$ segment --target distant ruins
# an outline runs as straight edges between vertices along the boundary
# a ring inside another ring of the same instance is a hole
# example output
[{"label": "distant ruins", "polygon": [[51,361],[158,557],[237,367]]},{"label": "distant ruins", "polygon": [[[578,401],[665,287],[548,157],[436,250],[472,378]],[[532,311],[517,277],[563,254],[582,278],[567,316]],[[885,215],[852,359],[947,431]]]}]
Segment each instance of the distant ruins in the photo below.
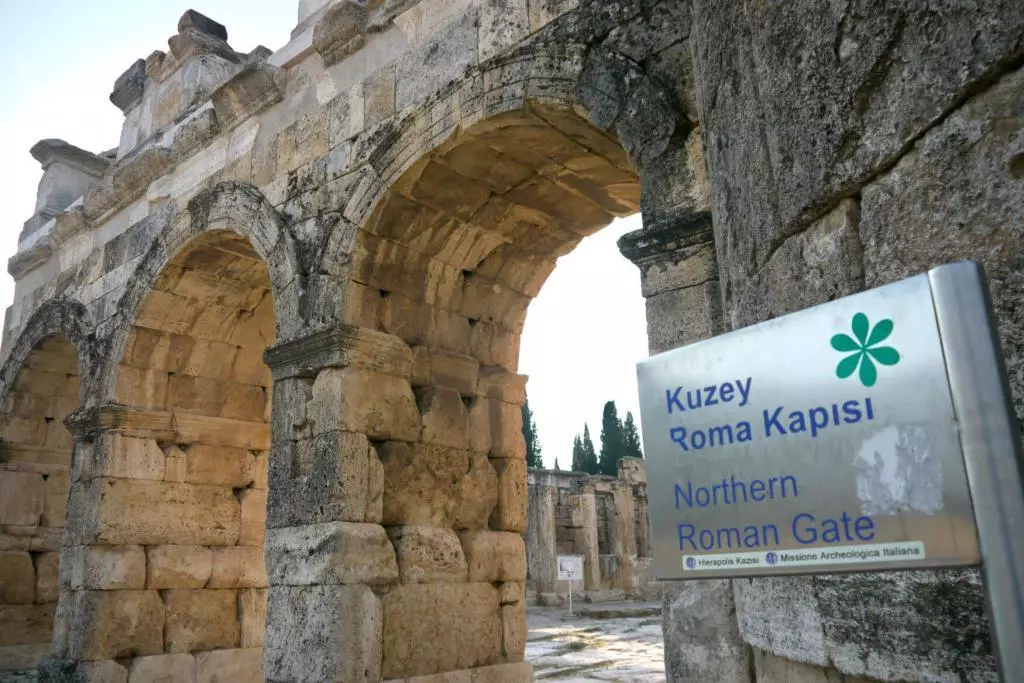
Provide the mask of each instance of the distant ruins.
[{"label": "distant ruins", "polygon": [[[764,3],[704,0],[301,0],[292,39],[279,50],[234,51],[226,27],[192,11],[182,17],[168,47],[134,63],[117,79],[110,99],[126,116],[117,149],[96,155],[55,139],[31,147],[43,170],[37,203],[8,265],[17,289],[5,317],[0,375],[0,671],[37,670],[42,681],[407,681],[411,683],[521,683],[533,675],[525,657],[527,577],[538,596],[559,590],[523,541],[529,520],[556,519],[530,542],[590,557],[586,589],[636,591],[643,582],[643,535],[630,540],[625,487],[582,482],[567,513],[558,476],[527,472],[520,422],[525,380],[515,371],[525,310],[561,256],[616,217],[642,213],[644,228],[619,243],[640,271],[654,353],[964,258],[980,259],[989,273],[1018,412],[1024,414],[1024,98],[1024,2]],[[732,683],[996,680],[978,571],[943,571],[665,584],[666,663],[669,680]],[[621,514],[603,539],[596,521],[607,498]]]}]

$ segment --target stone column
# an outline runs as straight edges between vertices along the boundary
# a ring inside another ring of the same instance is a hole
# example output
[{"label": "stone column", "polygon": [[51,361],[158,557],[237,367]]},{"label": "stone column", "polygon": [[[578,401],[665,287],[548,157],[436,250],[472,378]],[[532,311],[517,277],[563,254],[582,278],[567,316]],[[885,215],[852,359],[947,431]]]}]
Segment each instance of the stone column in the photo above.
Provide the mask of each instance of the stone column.
[{"label": "stone column", "polygon": [[579,517],[579,526],[577,530],[576,550],[583,555],[584,565],[584,591],[599,591],[601,586],[600,575],[595,486],[592,482],[582,480],[579,484],[579,490],[575,501]]},{"label": "stone column", "polygon": [[555,509],[557,494],[556,487],[539,482],[530,485],[528,495],[528,528],[526,536],[529,574],[533,581],[538,594],[556,592],[557,571],[556,565],[557,557]]},{"label": "stone column", "polygon": [[[641,290],[646,299],[650,353],[654,354],[716,335],[724,331],[718,268],[710,213],[700,212],[680,217],[677,221],[626,234],[619,241],[620,251],[641,270]],[[717,683],[750,683],[750,650],[741,638],[735,618],[735,604],[730,580],[705,580],[688,582],[666,581],[663,608],[666,672],[668,682],[713,681]],[[696,651],[704,653],[698,658],[687,654]]]},{"label": "stone column", "polygon": [[612,484],[612,492],[614,511],[614,520],[610,526],[612,551],[619,560],[619,588],[626,592],[627,597],[632,597],[637,593],[636,576],[636,565],[637,549],[635,529],[635,512],[632,485],[626,482],[617,481]]}]

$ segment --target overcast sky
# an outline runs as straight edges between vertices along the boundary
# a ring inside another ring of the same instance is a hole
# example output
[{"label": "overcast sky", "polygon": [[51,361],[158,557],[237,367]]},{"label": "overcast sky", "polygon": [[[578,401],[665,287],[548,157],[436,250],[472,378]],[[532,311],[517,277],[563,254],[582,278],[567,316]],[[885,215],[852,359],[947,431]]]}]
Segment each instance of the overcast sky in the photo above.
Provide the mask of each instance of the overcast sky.
[{"label": "overcast sky", "polygon": [[[0,61],[6,72],[0,87],[0,157],[4,161],[0,177],[0,257],[4,263],[14,254],[21,226],[32,214],[41,170],[28,151],[41,138],[59,138],[95,153],[117,147],[123,116],[107,99],[116,78],[138,58],[144,58],[156,49],[167,50],[167,38],[176,32],[177,19],[190,7],[226,25],[232,47],[244,53],[261,44],[275,51],[286,43],[297,18],[297,0],[43,0],[33,2],[0,1],[5,14],[0,26]],[[530,308],[521,348],[520,373],[531,375],[527,389],[536,418],[547,465],[552,466],[556,457],[564,469],[570,465],[572,438],[588,420],[597,447],[603,403],[615,399],[623,416],[628,408],[639,419],[634,364],[646,355],[647,342],[644,309],[637,269],[619,254],[614,241],[622,234],[640,227],[639,216],[617,222],[584,242],[560,264]],[[0,304],[6,309],[13,297],[13,284],[4,267],[0,280]]]}]

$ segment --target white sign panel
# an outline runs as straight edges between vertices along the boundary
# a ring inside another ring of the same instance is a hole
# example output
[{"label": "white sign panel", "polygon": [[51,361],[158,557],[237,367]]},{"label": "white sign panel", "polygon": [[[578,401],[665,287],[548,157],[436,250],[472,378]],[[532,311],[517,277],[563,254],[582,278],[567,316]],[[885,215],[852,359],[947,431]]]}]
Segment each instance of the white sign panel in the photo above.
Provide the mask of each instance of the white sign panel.
[{"label": "white sign panel", "polygon": [[558,574],[558,580],[570,580],[575,581],[583,579],[583,557],[572,555],[559,555],[557,558]]},{"label": "white sign panel", "polygon": [[656,575],[662,579],[975,565],[981,558],[933,294],[928,276],[921,275],[655,356],[637,364]]}]

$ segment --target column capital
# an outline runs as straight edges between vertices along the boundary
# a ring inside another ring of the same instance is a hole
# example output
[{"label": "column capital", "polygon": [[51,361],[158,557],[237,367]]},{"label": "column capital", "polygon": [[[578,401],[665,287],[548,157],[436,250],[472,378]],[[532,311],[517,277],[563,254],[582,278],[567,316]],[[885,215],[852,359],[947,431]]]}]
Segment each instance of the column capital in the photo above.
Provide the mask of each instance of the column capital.
[{"label": "column capital", "polygon": [[273,381],[291,377],[314,377],[322,368],[355,365],[379,372],[405,377],[411,376],[413,357],[411,348],[398,337],[371,329],[339,323],[303,336],[279,342],[267,348],[264,354],[264,360],[271,369]]},{"label": "column capital", "polygon": [[[669,260],[676,262],[686,258],[689,253],[714,244],[711,212],[696,212],[684,215],[671,222],[661,222],[653,227],[640,229],[626,234],[619,238],[617,243],[621,253],[629,260],[642,269],[646,266]],[[684,251],[683,255],[675,253]]]}]

